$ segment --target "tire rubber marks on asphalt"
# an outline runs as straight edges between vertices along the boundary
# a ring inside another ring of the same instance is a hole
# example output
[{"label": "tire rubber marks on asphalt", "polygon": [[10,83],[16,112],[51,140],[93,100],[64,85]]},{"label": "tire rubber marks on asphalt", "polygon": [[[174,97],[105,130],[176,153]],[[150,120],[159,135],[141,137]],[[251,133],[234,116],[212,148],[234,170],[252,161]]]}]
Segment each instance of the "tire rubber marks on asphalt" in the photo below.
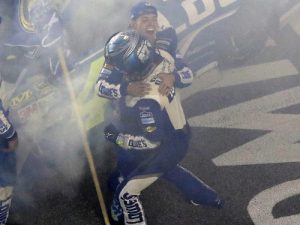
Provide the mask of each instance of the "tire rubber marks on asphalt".
[{"label": "tire rubber marks on asphalt", "polygon": [[300,194],[300,179],[297,179],[280,184],[263,191],[254,197],[249,203],[247,208],[250,216],[255,225],[294,225],[299,224],[300,218],[300,214],[276,218],[273,217],[272,212],[273,207],[278,203],[290,197]]},{"label": "tire rubber marks on asphalt", "polygon": [[225,87],[242,84],[259,81],[275,78],[278,78],[286,76],[298,74],[298,71],[294,65],[288,60],[281,60],[260,64],[254,65],[233,69],[228,70],[221,72],[223,73],[222,77],[225,77],[221,81],[210,87],[211,88]]},{"label": "tire rubber marks on asphalt", "polygon": [[[257,164],[282,163],[293,162],[300,162],[299,144],[295,143],[300,140],[300,115],[276,114],[269,113],[269,112],[300,103],[300,87],[296,87],[242,103],[219,110],[190,118],[189,121],[190,125],[196,127],[208,127],[227,128],[244,129],[265,130],[270,131],[270,133],[238,147],[213,159],[213,162],[218,166],[244,165]],[[224,76],[223,80],[219,82],[217,86],[224,86],[232,84],[239,84],[247,82],[246,78],[241,78],[245,80],[229,82],[236,77],[232,75]],[[251,74],[241,70],[240,76],[251,76]],[[293,67],[286,72],[299,72]],[[265,72],[257,70],[258,75]],[[261,76],[254,76],[260,81]],[[254,82],[253,77],[247,80]],[[264,71],[266,68],[261,67]]]}]

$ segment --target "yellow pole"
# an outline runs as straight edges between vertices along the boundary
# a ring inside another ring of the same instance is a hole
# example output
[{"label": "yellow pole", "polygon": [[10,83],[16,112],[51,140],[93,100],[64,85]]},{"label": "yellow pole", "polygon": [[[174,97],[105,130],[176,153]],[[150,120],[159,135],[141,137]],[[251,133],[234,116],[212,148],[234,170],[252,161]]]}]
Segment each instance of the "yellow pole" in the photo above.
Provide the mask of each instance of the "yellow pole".
[{"label": "yellow pole", "polygon": [[101,191],[100,183],[98,178],[97,175],[93,158],[90,147],[89,145],[87,136],[80,112],[79,108],[76,101],[76,96],[73,88],[71,79],[70,78],[70,74],[67,67],[65,59],[63,50],[60,48],[57,49],[59,59],[63,72],[64,79],[65,79],[68,90],[71,100],[73,109],[75,112],[76,119],[81,135],[84,149],[92,176],[93,182],[95,187],[103,217],[104,219],[105,225],[110,225],[110,224],[107,212],[103,195]]}]

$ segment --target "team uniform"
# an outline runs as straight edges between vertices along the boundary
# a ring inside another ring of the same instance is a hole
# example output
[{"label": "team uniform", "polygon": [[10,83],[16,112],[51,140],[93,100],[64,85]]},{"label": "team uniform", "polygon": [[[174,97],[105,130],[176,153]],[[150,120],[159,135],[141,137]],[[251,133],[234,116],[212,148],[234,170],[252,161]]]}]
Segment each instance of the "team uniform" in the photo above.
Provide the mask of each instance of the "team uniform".
[{"label": "team uniform", "polygon": [[[155,66],[143,81],[150,84],[151,88],[150,93],[143,97],[137,97],[125,96],[119,100],[120,122],[116,128],[110,124],[105,130],[106,138],[117,145],[116,150],[118,154],[118,168],[121,174],[121,178],[115,192],[114,199],[111,210],[113,219],[119,221],[123,219],[125,224],[130,224],[145,225],[146,221],[142,206],[139,197],[140,193],[159,178],[162,177],[171,182],[184,193],[188,199],[198,204],[204,204],[216,207],[220,207],[222,203],[216,192],[209,187],[198,178],[178,164],[183,159],[187,152],[190,135],[189,127],[186,121],[179,97],[174,87],[168,96],[163,96],[159,94],[158,88],[161,81],[158,75],[161,73],[172,73],[175,69],[175,63],[169,58],[163,57],[160,50],[154,57]],[[138,51],[142,55],[146,55],[148,50],[144,50],[145,46],[141,46]]]},{"label": "team uniform", "polygon": [[11,152],[4,152],[3,150],[7,148],[8,144],[8,141],[15,139],[17,137],[17,133],[7,117],[7,111],[4,110],[1,99],[0,102],[0,225],[5,225],[8,218],[10,205],[11,205],[11,200],[12,196],[13,188],[16,182],[16,155],[15,151]]},{"label": "team uniform", "polygon": [[[172,28],[167,28],[157,33],[156,47],[159,51],[161,55],[171,61],[174,61],[175,69],[173,73],[175,77],[175,87],[181,88],[189,86],[193,80],[193,73],[189,67],[185,64],[180,54],[176,53],[177,45],[177,38],[175,30]],[[116,67],[111,65],[109,62],[105,62],[101,71],[100,72],[99,77],[97,81],[96,89],[99,96],[111,99],[118,99],[127,95],[127,88],[129,84],[129,81],[124,79],[125,72]]]}]

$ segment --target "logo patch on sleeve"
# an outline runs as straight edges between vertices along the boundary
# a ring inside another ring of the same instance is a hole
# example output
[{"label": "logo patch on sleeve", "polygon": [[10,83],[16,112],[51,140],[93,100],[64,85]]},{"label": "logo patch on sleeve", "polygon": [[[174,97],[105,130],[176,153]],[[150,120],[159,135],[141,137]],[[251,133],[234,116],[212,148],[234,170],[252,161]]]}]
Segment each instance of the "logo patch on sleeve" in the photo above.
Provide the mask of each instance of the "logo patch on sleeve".
[{"label": "logo patch on sleeve", "polygon": [[154,124],[155,122],[155,120],[152,113],[151,112],[147,112],[143,111],[145,112],[140,112],[140,116],[142,124],[146,124],[144,125],[150,124]]},{"label": "logo patch on sleeve", "polygon": [[112,71],[105,68],[102,68],[101,73],[102,74],[108,75],[112,73]]},{"label": "logo patch on sleeve", "polygon": [[5,116],[3,112],[4,111],[0,111],[0,134],[3,134],[7,132],[11,126],[9,122]]}]

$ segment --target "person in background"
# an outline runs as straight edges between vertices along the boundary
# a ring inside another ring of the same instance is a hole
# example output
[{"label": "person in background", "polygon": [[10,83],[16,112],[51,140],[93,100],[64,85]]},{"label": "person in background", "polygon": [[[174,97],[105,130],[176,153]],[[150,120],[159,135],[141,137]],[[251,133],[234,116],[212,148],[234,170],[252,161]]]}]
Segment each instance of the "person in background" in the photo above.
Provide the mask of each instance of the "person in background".
[{"label": "person in background", "polygon": [[[0,225],[8,225],[7,222],[9,214],[13,192],[14,187],[16,183],[17,172],[16,171],[16,150],[18,146],[18,136],[16,131],[11,123],[8,118],[8,111],[4,109],[3,103],[0,97]],[[1,25],[2,19],[0,15],[0,31],[1,29]],[[0,89],[2,81],[1,76],[0,77]],[[6,65],[0,65],[1,68]]]}]

